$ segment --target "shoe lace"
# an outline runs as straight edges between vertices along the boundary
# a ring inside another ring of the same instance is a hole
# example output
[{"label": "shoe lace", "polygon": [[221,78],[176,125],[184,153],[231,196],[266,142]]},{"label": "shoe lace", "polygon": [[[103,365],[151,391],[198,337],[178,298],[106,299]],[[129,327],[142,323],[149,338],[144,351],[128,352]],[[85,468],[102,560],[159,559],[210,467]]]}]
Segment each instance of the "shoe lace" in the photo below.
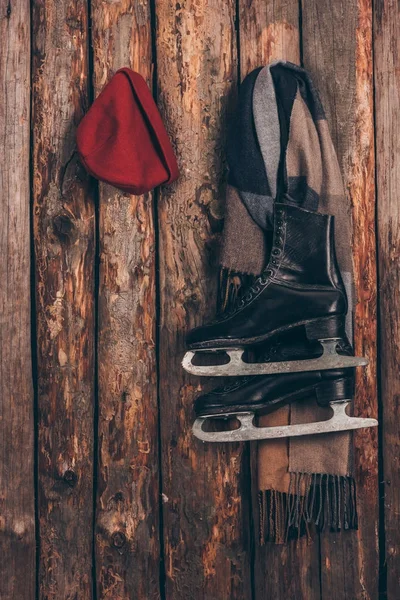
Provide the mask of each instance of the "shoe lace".
[{"label": "shoe lace", "polygon": [[227,311],[219,315],[214,319],[209,324],[214,324],[222,322],[230,318],[242,309],[243,307],[254,299],[266,285],[273,274],[273,270],[268,268],[264,271],[244,293],[240,300],[236,303]]},{"label": "shoe lace", "polygon": [[266,269],[245,292],[240,300],[232,308],[215,319],[213,323],[220,322],[232,317],[257,296],[268,283],[270,279],[274,274],[274,269],[278,267],[278,256],[282,253],[283,241],[281,236],[284,223],[282,210],[277,211],[276,226],[274,233],[274,241],[271,253],[271,257]]},{"label": "shoe lace", "polygon": [[272,269],[267,269],[263,274],[258,277],[255,281],[248,289],[239,302],[234,308],[235,313],[239,307],[240,309],[247,304],[255,298],[266,285],[273,274]]}]

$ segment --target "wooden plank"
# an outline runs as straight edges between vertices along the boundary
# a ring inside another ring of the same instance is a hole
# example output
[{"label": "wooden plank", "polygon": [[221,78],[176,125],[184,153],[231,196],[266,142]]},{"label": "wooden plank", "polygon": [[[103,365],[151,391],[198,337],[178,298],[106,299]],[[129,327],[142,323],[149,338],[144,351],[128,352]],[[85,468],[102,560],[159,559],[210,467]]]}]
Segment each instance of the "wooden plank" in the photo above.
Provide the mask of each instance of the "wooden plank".
[{"label": "wooden plank", "polygon": [[256,0],[250,3],[245,0],[239,0],[239,12],[240,54],[241,75],[242,79],[251,71],[260,66],[264,66],[275,60],[287,60],[296,64],[300,63],[299,5],[298,0],[279,0],[272,2],[266,2],[262,0]]},{"label": "wooden plank", "polygon": [[[242,79],[253,69],[279,59],[287,60],[300,64],[299,7],[297,0],[280,0],[272,3],[259,0],[250,4],[244,0],[240,0],[239,24],[240,28],[240,59]],[[305,538],[296,542],[292,542],[286,547],[269,543],[262,547],[256,545],[254,568],[255,598],[262,599],[290,598],[314,600],[320,599],[319,570],[319,542],[318,537],[313,544],[309,544]],[[258,514],[256,489],[253,495],[253,511],[256,519]],[[254,450],[253,462],[255,474],[256,462],[256,453]]]},{"label": "wooden plank", "polygon": [[254,568],[255,596],[256,600],[283,600],[287,598],[298,600],[318,600],[322,597],[320,593],[319,556],[319,540],[318,536],[311,542],[304,538],[294,540],[285,545],[277,545],[270,543],[262,547],[256,547]]},{"label": "wooden plank", "polygon": [[399,595],[400,570],[399,535],[400,487],[399,457],[400,443],[400,421],[399,404],[400,392],[399,371],[400,351],[398,341],[400,337],[400,316],[399,293],[400,281],[398,256],[400,245],[400,219],[399,202],[400,178],[398,162],[400,134],[399,53],[400,9],[398,3],[391,0],[381,0],[375,4],[374,25],[374,51],[377,173],[379,282],[380,298],[380,389],[382,402],[381,415],[383,466],[385,544],[382,549],[387,581],[383,580],[383,594],[387,585],[387,600],[395,600]]},{"label": "wooden plank", "polygon": [[[309,70],[321,95],[353,209],[353,249],[356,287],[358,299],[355,316],[355,349],[357,354],[368,356],[370,365],[357,373],[357,391],[355,401],[355,413],[377,417],[376,366],[376,302],[375,219],[373,103],[371,0],[342,1],[333,3],[328,0],[307,0],[302,8],[304,66]],[[359,529],[357,533],[349,532],[336,536],[327,533],[321,536],[322,574],[322,596],[328,598],[376,598],[378,579],[378,522],[377,429],[360,430],[354,437]]]},{"label": "wooden plank", "polygon": [[33,147],[34,236],[36,263],[36,286],[38,353],[38,443],[40,544],[39,595],[45,599],[77,598],[84,600],[92,598],[93,442],[94,336],[94,281],[95,225],[94,204],[89,190],[88,179],[79,163],[75,149],[75,129],[88,104],[88,47],[87,43],[88,25],[87,6],[85,0],[59,2],[55,0],[34,0],[33,5]]},{"label": "wooden plank", "polygon": [[[156,310],[155,301],[155,244],[152,194],[136,197],[120,192],[113,187],[101,184],[99,196],[99,238],[100,246],[98,364],[99,415],[98,436],[98,480],[95,527],[95,544],[98,598],[139,599],[148,600],[160,597],[159,584],[160,559],[159,532],[158,418],[155,343]],[[119,67],[128,66],[140,72],[151,87],[151,22],[149,2],[138,3],[132,0],[110,3],[92,0],[92,27],[94,58],[94,86],[96,96]]]},{"label": "wooden plank", "polygon": [[0,63],[0,133],[2,161],[0,184],[1,217],[0,222],[0,481],[0,596],[3,600],[31,600],[35,595],[35,529],[34,494],[34,437],[30,315],[30,193],[29,170],[30,142],[30,8],[28,0],[13,2],[2,0],[0,4],[0,28],[1,34]]},{"label": "wooden plank", "polygon": [[157,66],[160,106],[178,153],[181,175],[176,185],[161,189],[159,203],[161,324],[160,335],[160,391],[166,592],[166,597],[216,600],[235,599],[245,600],[251,597],[249,547],[248,458],[243,445],[204,445],[192,436],[193,400],[204,386],[216,386],[217,382],[191,377],[184,373],[180,363],[184,352],[184,337],[188,330],[215,315],[217,274],[217,233],[221,228],[221,205],[225,192],[225,167],[226,113],[236,92],[236,66],[235,3],[231,0],[206,0],[172,3],[168,0],[159,0],[156,4],[157,30]]}]

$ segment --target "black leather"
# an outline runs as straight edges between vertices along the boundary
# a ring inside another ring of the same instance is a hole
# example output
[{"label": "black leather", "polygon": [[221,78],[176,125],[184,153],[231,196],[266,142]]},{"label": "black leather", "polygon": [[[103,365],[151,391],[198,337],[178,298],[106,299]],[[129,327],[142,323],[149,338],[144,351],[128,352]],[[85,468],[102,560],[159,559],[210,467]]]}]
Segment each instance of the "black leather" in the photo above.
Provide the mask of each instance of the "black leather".
[{"label": "black leather", "polygon": [[[328,371],[323,372],[312,372],[294,373],[271,376],[256,376],[242,378],[229,385],[198,397],[195,402],[195,411],[197,416],[226,414],[228,412],[243,412],[247,410],[257,413],[267,414],[286,404],[295,400],[308,399],[312,398],[314,389],[322,383],[331,380],[333,383],[344,377],[339,378]],[[335,396],[331,395],[329,400],[334,402]]]},{"label": "black leather", "polygon": [[347,310],[347,297],[336,259],[334,244],[334,220],[332,216],[314,213],[289,204],[275,203],[274,236],[270,259],[265,271],[235,310],[208,324],[194,329],[187,336],[187,346],[192,349],[223,348],[256,344],[269,339],[279,333],[320,318],[332,316],[345,317]]}]

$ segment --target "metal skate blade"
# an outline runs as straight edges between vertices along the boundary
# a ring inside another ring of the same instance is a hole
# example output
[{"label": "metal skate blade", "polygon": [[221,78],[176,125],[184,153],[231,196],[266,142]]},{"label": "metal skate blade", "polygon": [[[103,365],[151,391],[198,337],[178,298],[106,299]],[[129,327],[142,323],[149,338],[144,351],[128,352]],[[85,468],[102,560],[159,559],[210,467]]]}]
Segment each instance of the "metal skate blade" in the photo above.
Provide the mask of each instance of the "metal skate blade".
[{"label": "metal skate blade", "polygon": [[338,339],[331,339],[327,340],[320,340],[323,350],[323,354],[317,358],[301,360],[285,361],[266,363],[248,363],[242,360],[245,349],[230,349],[225,351],[229,358],[229,362],[225,364],[213,365],[196,365],[192,362],[197,351],[188,351],[185,355],[182,362],[182,366],[189,373],[200,376],[241,376],[279,374],[298,372],[328,370],[334,369],[351,368],[362,366],[366,366],[369,362],[367,358],[350,356],[339,355],[336,351],[336,347],[338,343]]},{"label": "metal skate blade", "polygon": [[376,419],[368,418],[351,417],[346,414],[346,407],[352,401],[348,400],[338,403],[333,403],[329,406],[333,411],[333,415],[329,420],[317,422],[291,425],[268,427],[258,427],[253,424],[254,417],[254,413],[238,413],[222,415],[228,417],[235,417],[240,423],[240,427],[234,430],[219,432],[210,432],[204,431],[203,426],[208,418],[215,418],[215,416],[197,418],[193,426],[193,433],[196,437],[205,442],[238,442],[293,437],[322,434],[359,429],[377,426],[378,422]]}]

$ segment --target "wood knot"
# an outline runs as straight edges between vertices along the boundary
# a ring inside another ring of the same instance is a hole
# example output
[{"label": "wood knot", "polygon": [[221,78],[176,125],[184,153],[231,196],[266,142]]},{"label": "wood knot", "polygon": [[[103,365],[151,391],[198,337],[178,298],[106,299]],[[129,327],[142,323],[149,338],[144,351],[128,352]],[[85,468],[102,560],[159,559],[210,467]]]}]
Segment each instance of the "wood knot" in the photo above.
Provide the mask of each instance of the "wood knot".
[{"label": "wood knot", "polygon": [[71,219],[68,215],[63,214],[55,217],[53,221],[53,230],[55,234],[59,239],[62,243],[71,242],[75,237],[75,226]]},{"label": "wood knot", "polygon": [[81,21],[79,18],[71,17],[70,17],[66,19],[66,21],[67,25],[72,29],[80,30],[81,28]]},{"label": "wood knot", "polygon": [[121,395],[121,401],[125,403],[126,402],[130,399],[130,393],[127,391],[123,391]]},{"label": "wood knot", "polygon": [[125,545],[126,541],[126,537],[124,533],[120,531],[118,531],[113,534],[112,539],[112,543],[114,547],[120,549]]},{"label": "wood knot", "polygon": [[63,479],[66,482],[68,486],[73,487],[75,486],[78,480],[78,476],[77,475],[73,470],[69,469],[64,473]]}]

